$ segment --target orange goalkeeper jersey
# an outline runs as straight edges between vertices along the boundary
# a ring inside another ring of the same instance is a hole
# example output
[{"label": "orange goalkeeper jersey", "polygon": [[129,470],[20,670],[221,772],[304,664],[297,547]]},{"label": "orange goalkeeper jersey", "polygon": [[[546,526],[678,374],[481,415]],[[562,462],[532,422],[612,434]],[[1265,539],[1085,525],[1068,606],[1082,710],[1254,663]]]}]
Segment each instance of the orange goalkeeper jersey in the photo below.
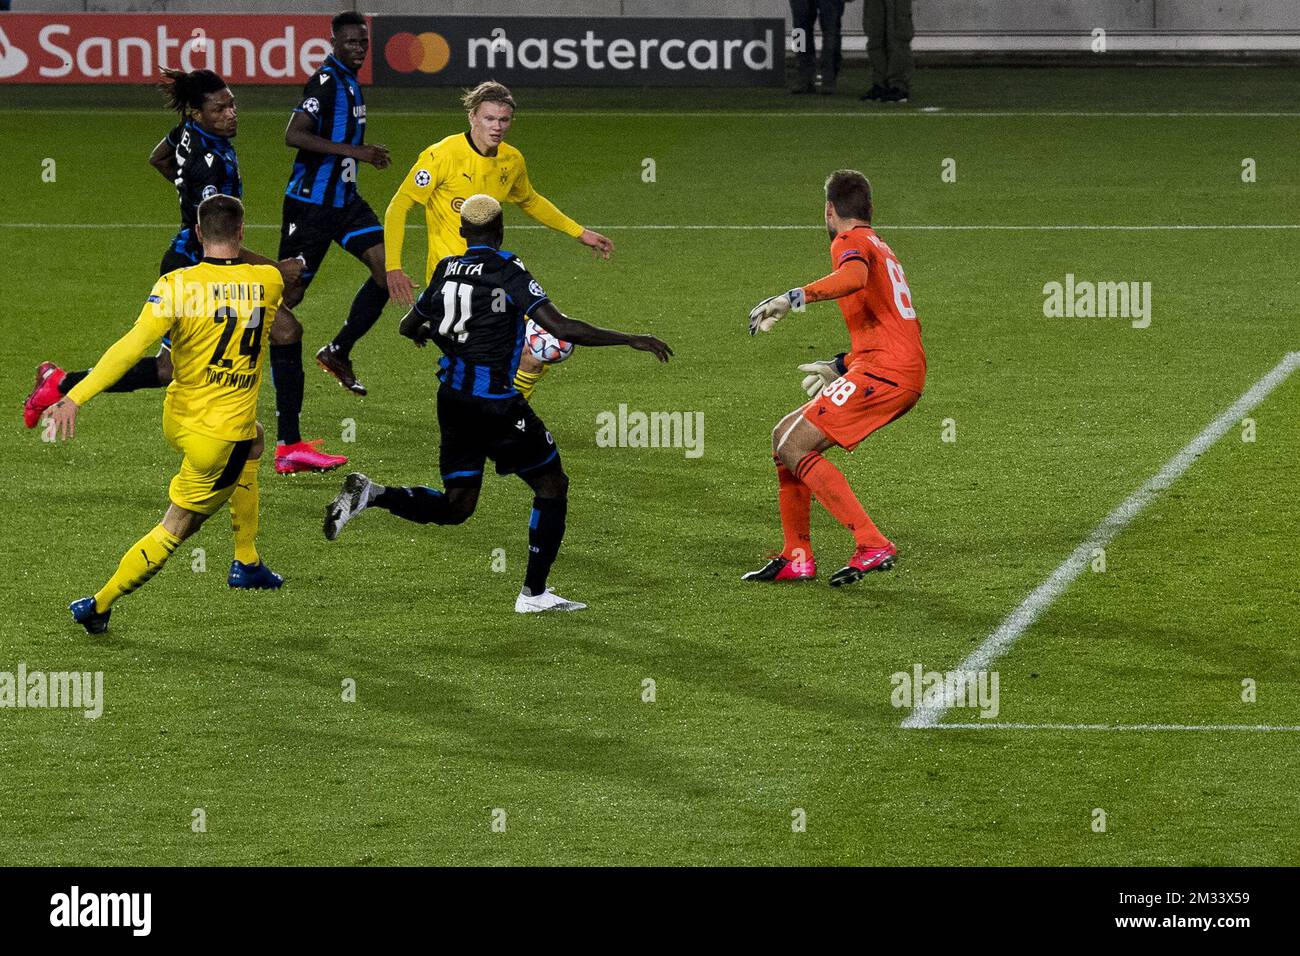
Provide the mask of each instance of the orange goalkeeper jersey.
[{"label": "orange goalkeeper jersey", "polygon": [[926,371],[926,357],[922,346],[920,326],[903,270],[892,250],[869,226],[859,225],[837,235],[830,246],[834,269],[856,260],[863,262],[868,270],[866,287],[837,299],[850,335],[851,349],[844,361],[849,368],[859,366],[867,372],[919,393],[923,389]]}]

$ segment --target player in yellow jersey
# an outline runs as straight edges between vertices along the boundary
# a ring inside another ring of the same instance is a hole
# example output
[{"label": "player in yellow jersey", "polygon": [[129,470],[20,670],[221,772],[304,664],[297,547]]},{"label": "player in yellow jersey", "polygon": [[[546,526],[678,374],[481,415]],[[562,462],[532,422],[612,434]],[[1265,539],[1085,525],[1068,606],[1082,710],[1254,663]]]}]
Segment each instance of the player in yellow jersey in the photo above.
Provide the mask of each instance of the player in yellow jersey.
[{"label": "player in yellow jersey", "polygon": [[[515,113],[515,102],[508,89],[500,83],[485,80],[461,99],[468,115],[469,131],[446,137],[423,151],[389,204],[383,223],[389,297],[409,307],[414,303],[414,284],[402,269],[401,258],[407,214],[413,206],[423,206],[428,237],[428,249],[424,279],[427,284],[441,258],[466,254],[466,242],[460,233],[462,204],[470,195],[487,194],[501,203],[512,202],[530,217],[591,247],[594,253],[608,259],[614,247],[611,240],[567,217],[532,187],[521,151],[503,141]],[[526,352],[522,355],[514,385],[527,400],[548,366]]]},{"label": "player in yellow jersey", "polygon": [[72,618],[93,635],[106,632],[113,602],[145,584],[184,541],[229,500],[236,548],[227,583],[236,588],[279,588],[283,580],[262,562],[254,545],[259,521],[258,462],[264,446],[263,430],[256,417],[264,344],[285,285],[277,267],[239,262],[243,231],[243,205],[234,197],[217,194],[198,206],[197,233],[205,254],[199,264],[169,272],[157,281],[133,328],[107,350],[89,374],[46,412],[64,439],[73,437],[78,409],[110,385],[167,334],[172,342],[173,378],[164,399],[163,432],[169,443],[184,456],[169,489],[170,505],[161,522],[128,549],[111,578],[96,594],[71,603]]}]

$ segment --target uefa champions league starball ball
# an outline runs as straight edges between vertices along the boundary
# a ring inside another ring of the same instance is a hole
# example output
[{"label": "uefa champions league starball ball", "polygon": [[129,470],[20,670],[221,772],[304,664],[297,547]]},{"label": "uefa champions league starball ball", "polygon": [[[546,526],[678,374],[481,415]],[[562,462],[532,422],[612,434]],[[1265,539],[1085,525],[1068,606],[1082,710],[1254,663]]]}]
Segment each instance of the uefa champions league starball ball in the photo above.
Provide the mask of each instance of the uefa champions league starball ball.
[{"label": "uefa champions league starball ball", "polygon": [[573,344],[559,339],[543,328],[537,325],[532,319],[528,319],[525,334],[525,346],[529,354],[544,364],[554,364],[562,362],[572,354],[574,348]]}]

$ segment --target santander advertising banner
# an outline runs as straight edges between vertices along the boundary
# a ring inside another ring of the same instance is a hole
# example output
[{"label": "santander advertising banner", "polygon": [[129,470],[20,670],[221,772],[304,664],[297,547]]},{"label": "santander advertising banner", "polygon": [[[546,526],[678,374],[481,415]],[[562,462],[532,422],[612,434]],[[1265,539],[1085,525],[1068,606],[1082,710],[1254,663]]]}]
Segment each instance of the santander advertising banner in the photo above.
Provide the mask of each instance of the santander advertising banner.
[{"label": "santander advertising banner", "polygon": [[[159,68],[213,69],[230,83],[303,85],[330,52],[330,16],[131,14],[59,14],[7,13],[0,16],[0,83],[101,83],[140,84],[156,82]],[[369,58],[358,76],[363,83],[371,80],[371,62]]]}]

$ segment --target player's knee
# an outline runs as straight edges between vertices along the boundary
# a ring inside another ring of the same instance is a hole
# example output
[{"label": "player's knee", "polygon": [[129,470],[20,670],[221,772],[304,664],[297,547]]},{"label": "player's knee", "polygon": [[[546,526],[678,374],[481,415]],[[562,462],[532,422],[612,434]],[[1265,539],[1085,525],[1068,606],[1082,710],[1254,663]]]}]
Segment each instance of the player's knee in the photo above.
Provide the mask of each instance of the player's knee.
[{"label": "player's knee", "polygon": [[798,443],[788,439],[781,447],[774,449],[774,454],[791,472],[795,471],[799,462],[808,451]]},{"label": "player's knee", "polygon": [[164,528],[179,539],[183,541],[195,534],[206,520],[208,516],[197,512],[190,511],[172,503],[165,514],[162,523]]},{"label": "player's knee", "polygon": [[448,490],[446,494],[446,524],[461,524],[467,521],[473,514],[476,508],[478,497],[478,489],[453,488]]},{"label": "player's knee", "polygon": [[273,345],[286,345],[301,341],[303,333],[303,328],[300,322],[288,311],[282,309],[277,312],[270,331],[270,337]]},{"label": "player's knee", "polygon": [[259,460],[263,453],[265,444],[264,437],[264,429],[260,422],[256,422],[256,434],[250,449],[248,457],[248,461],[255,461]]},{"label": "player's knee", "polygon": [[567,494],[569,487],[569,480],[567,475],[562,469],[558,469],[540,477],[534,488],[535,493],[538,497],[567,500]]}]

